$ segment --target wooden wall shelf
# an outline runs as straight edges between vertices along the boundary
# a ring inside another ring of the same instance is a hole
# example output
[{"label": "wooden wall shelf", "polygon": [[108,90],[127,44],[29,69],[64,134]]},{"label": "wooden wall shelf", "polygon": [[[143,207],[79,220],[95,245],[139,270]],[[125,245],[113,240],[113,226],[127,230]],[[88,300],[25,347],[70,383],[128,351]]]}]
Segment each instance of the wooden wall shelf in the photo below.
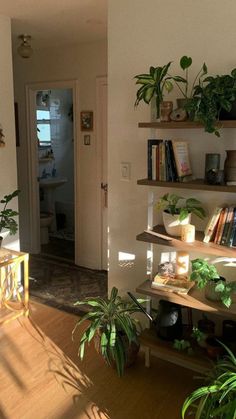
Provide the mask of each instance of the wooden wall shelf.
[{"label": "wooden wall shelf", "polygon": [[193,355],[188,355],[185,353],[177,350],[173,348],[173,342],[167,342],[157,337],[155,330],[151,329],[145,329],[141,334],[139,338],[140,344],[150,349],[160,358],[173,363],[192,370],[199,372],[206,372],[209,368],[209,359],[200,352]]},{"label": "wooden wall shelf", "polygon": [[204,183],[204,179],[198,179],[187,182],[174,182],[158,181],[152,180],[145,178],[146,179],[141,179],[137,181],[137,184],[142,185],[144,185],[154,187],[176,188],[179,189],[189,189],[206,191],[225,192],[232,193],[236,193],[236,185],[231,186],[227,185],[211,185]]},{"label": "wooden wall shelf", "polygon": [[[236,249],[231,247],[224,246],[218,245],[212,242],[206,243],[203,242],[204,233],[197,230],[196,235],[196,240],[192,243],[187,243],[182,241],[177,237],[172,237],[171,241],[164,240],[156,236],[143,232],[137,235],[136,238],[138,241],[142,241],[147,243],[151,243],[163,246],[173,247],[179,250],[185,250],[189,252],[197,252],[204,253],[210,255],[219,257],[222,256],[236,258]],[[153,231],[162,234],[166,234],[166,230],[165,232],[164,226],[158,225],[153,227]]]},{"label": "wooden wall shelf", "polygon": [[234,301],[230,308],[225,307],[221,302],[212,302],[206,299],[204,294],[204,290],[200,290],[195,287],[192,288],[187,295],[179,294],[173,292],[169,292],[161,291],[157,289],[152,289],[150,280],[146,280],[146,281],[136,288],[136,292],[148,296],[152,298],[160,298],[183,306],[188,307],[205,312],[211,313],[230,318],[236,318],[236,304]]},{"label": "wooden wall shelf", "polygon": [[[178,122],[172,121],[170,122],[140,122],[138,125],[139,128],[145,128],[166,129],[202,129],[203,127],[202,123],[198,122],[190,121],[186,121]],[[236,120],[223,120],[219,122],[215,125],[219,128],[236,128]]]}]

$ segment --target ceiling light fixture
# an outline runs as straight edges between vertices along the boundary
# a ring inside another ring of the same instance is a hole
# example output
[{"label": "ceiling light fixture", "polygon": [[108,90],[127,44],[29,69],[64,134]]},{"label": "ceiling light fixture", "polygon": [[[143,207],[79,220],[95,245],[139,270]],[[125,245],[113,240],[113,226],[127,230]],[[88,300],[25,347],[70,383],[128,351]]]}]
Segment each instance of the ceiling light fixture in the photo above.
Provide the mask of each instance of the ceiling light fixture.
[{"label": "ceiling light fixture", "polygon": [[33,54],[33,50],[30,44],[31,38],[31,36],[29,35],[23,34],[17,37],[21,40],[21,43],[18,48],[17,50],[19,55],[23,58],[29,58]]}]

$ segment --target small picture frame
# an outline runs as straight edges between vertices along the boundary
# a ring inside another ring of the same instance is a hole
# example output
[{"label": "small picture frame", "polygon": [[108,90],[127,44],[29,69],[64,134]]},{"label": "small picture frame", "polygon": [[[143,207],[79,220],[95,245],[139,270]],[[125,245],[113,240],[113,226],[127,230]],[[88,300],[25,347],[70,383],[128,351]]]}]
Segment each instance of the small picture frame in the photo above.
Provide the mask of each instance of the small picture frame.
[{"label": "small picture frame", "polygon": [[93,112],[91,111],[81,111],[81,131],[92,131],[93,129]]}]

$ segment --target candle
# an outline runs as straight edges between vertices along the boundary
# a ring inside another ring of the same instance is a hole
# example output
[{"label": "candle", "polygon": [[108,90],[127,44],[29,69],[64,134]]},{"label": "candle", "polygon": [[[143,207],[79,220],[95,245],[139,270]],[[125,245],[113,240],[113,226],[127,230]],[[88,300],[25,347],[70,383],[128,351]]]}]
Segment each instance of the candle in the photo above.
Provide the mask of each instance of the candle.
[{"label": "candle", "polygon": [[188,243],[191,243],[195,241],[195,226],[191,224],[185,224],[187,225],[183,225],[181,231],[181,240]]},{"label": "candle", "polygon": [[183,251],[181,251],[177,253],[176,262],[176,277],[183,277],[187,278],[189,269],[189,254]]}]

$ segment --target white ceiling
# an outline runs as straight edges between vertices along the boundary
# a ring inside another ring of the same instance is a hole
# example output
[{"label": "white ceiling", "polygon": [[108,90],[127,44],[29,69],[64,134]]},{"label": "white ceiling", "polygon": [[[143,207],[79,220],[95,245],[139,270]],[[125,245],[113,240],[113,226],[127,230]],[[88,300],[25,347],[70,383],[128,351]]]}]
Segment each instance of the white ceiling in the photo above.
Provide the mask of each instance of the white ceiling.
[{"label": "white ceiling", "polygon": [[0,14],[12,17],[12,25],[13,43],[16,44],[18,35],[25,33],[32,36],[32,44],[33,48],[40,48],[88,42],[92,42],[98,40],[106,39],[107,35],[107,0],[0,0]]}]

